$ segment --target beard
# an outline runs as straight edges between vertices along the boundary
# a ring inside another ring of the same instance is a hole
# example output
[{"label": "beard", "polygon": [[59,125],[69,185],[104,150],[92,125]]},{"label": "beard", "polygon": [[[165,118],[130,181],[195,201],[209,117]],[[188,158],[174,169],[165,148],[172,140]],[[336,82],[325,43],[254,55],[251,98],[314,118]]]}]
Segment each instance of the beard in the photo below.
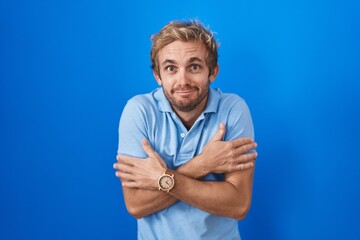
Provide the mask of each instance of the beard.
[{"label": "beard", "polygon": [[[190,112],[197,108],[201,103],[208,95],[209,91],[209,86],[208,86],[201,91],[201,89],[197,87],[193,87],[189,85],[185,85],[184,87],[174,89],[169,92],[163,88],[163,93],[164,91],[165,96],[170,103],[171,106],[176,110],[183,112]],[[173,94],[178,90],[194,90],[198,93],[196,97],[195,98],[178,100],[173,97]]]}]

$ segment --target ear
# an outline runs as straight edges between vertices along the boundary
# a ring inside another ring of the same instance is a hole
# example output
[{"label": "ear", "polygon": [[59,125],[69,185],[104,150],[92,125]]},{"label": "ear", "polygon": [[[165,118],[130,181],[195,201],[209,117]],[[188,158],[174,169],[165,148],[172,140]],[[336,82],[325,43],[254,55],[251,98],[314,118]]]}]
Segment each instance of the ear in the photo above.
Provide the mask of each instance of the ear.
[{"label": "ear", "polygon": [[212,73],[209,77],[210,82],[213,82],[218,74],[219,70],[219,65],[217,64],[215,68],[214,68]]},{"label": "ear", "polygon": [[156,70],[153,70],[153,75],[159,86],[163,85],[162,84],[162,81],[160,76]]}]

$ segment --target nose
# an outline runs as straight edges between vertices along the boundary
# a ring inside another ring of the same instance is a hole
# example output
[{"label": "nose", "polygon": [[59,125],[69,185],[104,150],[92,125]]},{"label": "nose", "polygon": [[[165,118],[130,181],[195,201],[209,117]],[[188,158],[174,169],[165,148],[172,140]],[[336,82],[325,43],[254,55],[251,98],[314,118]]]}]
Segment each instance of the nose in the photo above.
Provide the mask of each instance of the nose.
[{"label": "nose", "polygon": [[182,86],[185,85],[189,84],[191,81],[190,77],[188,73],[185,69],[183,69],[179,71],[178,79],[177,83],[178,81],[178,84]]}]

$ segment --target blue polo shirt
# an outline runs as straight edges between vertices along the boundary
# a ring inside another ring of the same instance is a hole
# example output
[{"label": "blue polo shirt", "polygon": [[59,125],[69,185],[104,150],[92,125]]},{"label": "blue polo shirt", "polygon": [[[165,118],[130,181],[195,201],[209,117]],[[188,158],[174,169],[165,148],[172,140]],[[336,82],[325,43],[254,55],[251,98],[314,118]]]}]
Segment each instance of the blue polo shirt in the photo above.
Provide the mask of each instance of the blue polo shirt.
[{"label": "blue polo shirt", "polygon": [[[128,100],[121,117],[119,127],[119,139],[118,154],[127,155],[142,158],[148,157],[141,146],[141,140],[146,138],[154,149],[162,158],[170,169],[175,169],[190,160],[201,152],[205,146],[217,131],[221,122],[225,124],[226,128],[225,141],[243,137],[254,137],[253,125],[249,110],[244,100],[235,94],[226,94],[217,89],[210,88],[207,105],[190,130],[187,130],[169,104],[161,88],[157,88],[150,93],[136,96]],[[208,213],[194,207],[182,201],[178,201],[169,207],[138,220],[138,239],[204,239],[209,240],[214,239],[240,239],[237,223],[237,220]],[[210,174],[204,177],[204,181],[224,181],[224,174]]]}]

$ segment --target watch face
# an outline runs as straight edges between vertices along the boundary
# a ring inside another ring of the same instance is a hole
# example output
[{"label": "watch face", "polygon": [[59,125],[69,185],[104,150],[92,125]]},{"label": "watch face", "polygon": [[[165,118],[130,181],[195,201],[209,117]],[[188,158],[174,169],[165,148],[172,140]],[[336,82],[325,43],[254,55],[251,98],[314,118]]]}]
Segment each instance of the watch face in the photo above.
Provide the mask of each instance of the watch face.
[{"label": "watch face", "polygon": [[173,178],[167,175],[163,175],[165,176],[162,176],[159,182],[161,188],[165,190],[171,189],[173,187],[174,183]]}]

